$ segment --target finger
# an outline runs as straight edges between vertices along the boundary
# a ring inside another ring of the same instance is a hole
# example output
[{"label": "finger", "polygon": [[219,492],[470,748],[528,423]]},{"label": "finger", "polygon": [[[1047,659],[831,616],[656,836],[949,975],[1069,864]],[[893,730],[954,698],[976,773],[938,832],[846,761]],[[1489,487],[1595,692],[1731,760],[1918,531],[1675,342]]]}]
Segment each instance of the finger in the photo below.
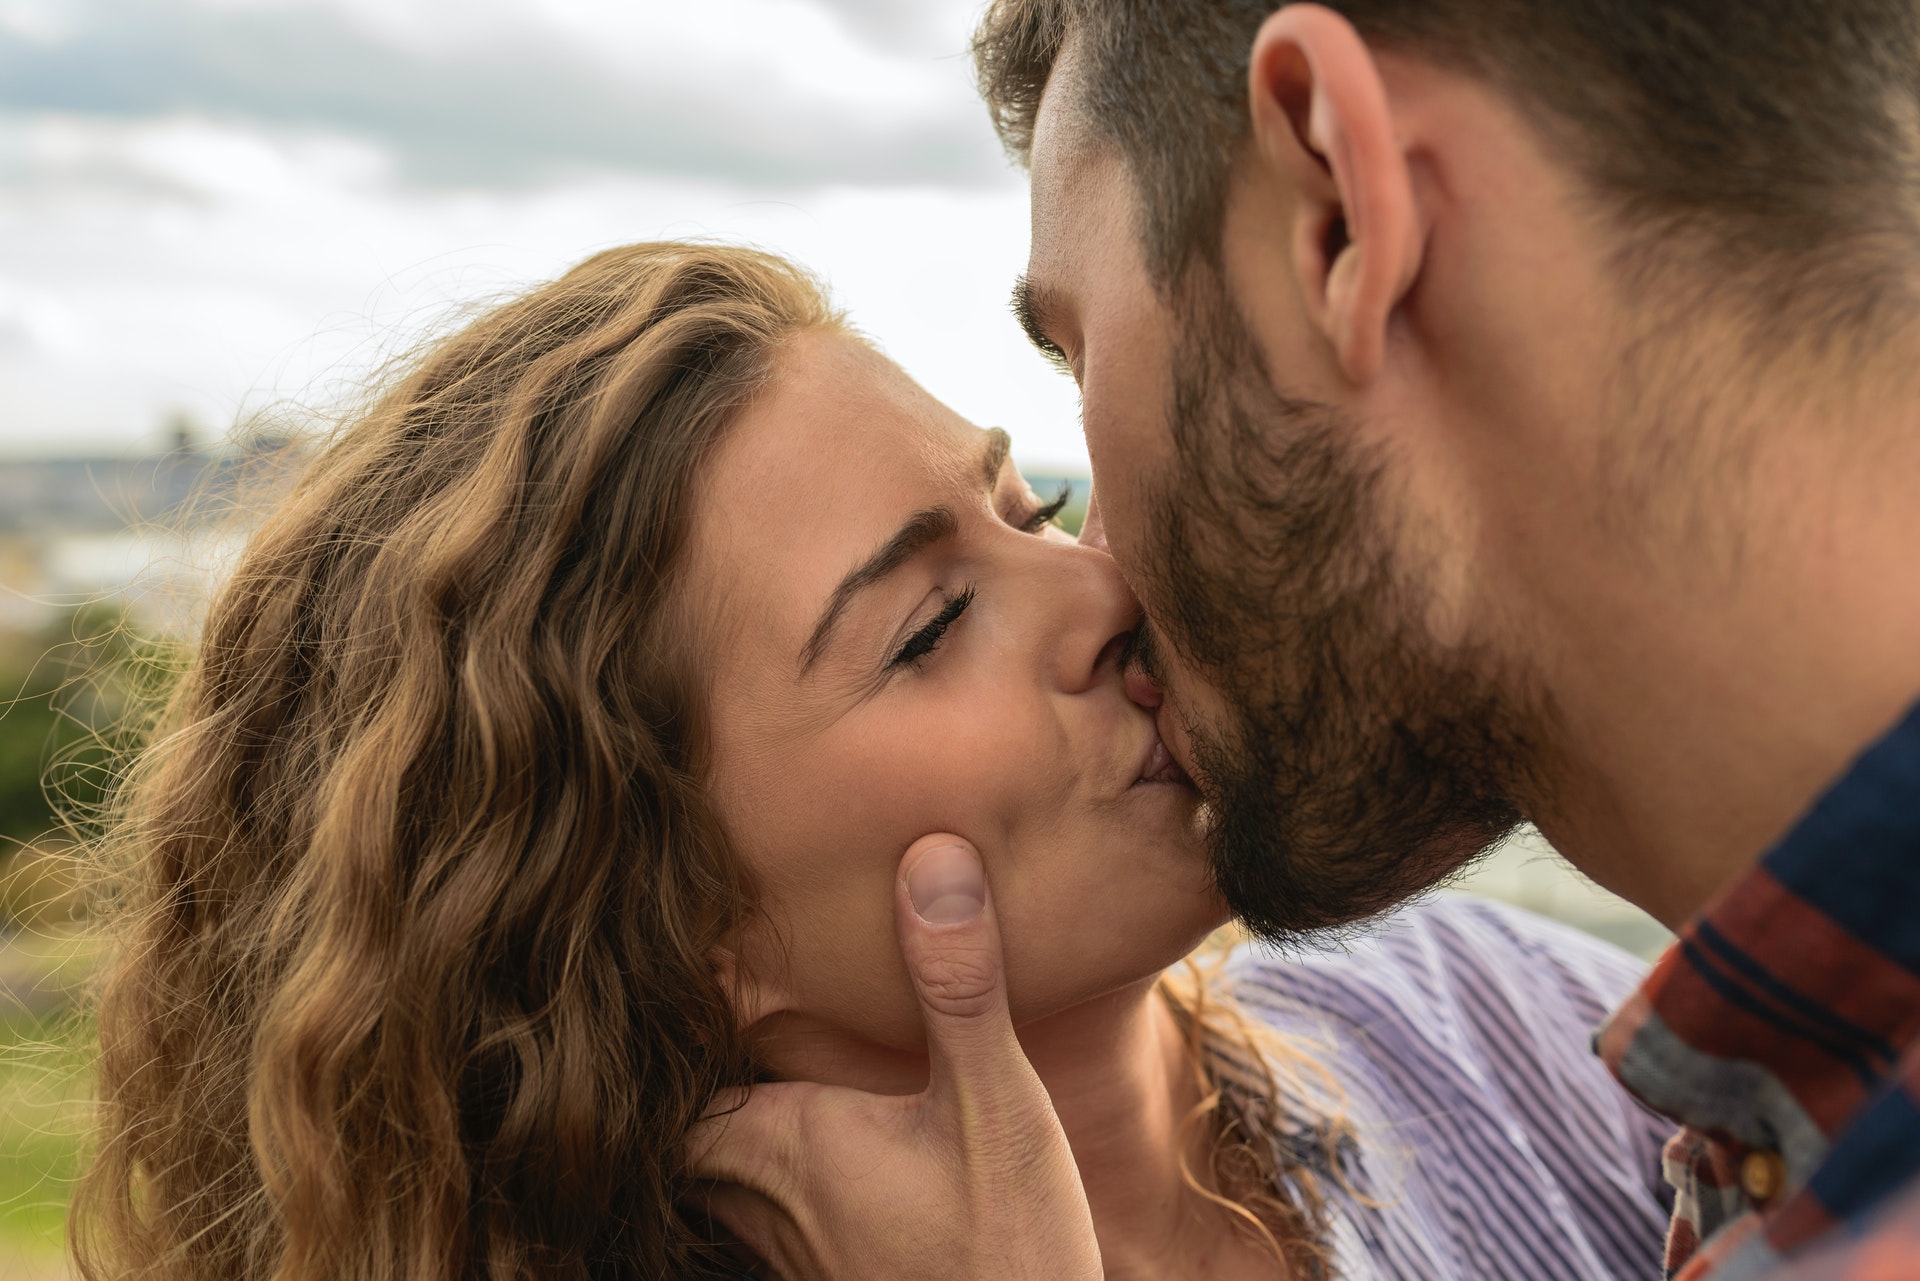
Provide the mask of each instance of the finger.
[{"label": "finger", "polygon": [[903,858],[897,885],[897,917],[901,947],[925,1017],[932,1071],[932,1092],[957,1088],[964,1099],[1044,1094],[1015,1037],[1007,1002],[1001,941],[982,862],[972,846],[960,838],[943,835],[923,838]]},{"label": "finger", "polygon": [[1111,552],[1098,499],[1098,492],[1090,490],[1086,512],[1084,516],[1078,540],[1081,544],[1103,551]]}]

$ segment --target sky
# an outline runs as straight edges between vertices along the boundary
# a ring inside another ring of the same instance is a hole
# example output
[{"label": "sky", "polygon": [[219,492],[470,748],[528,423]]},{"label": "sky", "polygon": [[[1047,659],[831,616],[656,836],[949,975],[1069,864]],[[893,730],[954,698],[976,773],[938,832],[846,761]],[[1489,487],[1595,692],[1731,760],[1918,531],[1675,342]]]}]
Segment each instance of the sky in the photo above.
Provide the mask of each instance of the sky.
[{"label": "sky", "polygon": [[377,368],[486,301],[545,278],[605,246],[656,237],[745,241],[791,255],[823,275],[857,324],[931,390],[977,422],[1008,427],[1029,467],[1084,468],[1074,388],[1027,348],[1007,309],[1008,289],[1026,259],[1027,184],[1001,151],[972,88],[965,41],[983,0],[0,0],[0,454],[136,453],[159,447],[167,420],[183,413],[211,437],[253,414],[338,403],[366,386]]}]

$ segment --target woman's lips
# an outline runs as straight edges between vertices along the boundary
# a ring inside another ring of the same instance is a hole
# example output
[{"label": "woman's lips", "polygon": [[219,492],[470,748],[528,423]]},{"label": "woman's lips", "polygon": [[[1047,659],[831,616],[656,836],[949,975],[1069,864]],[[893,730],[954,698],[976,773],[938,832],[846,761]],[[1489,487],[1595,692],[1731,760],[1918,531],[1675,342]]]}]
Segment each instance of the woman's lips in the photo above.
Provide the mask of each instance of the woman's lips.
[{"label": "woman's lips", "polygon": [[1135,784],[1172,784],[1191,787],[1191,781],[1170,753],[1156,728],[1154,732],[1149,751]]}]

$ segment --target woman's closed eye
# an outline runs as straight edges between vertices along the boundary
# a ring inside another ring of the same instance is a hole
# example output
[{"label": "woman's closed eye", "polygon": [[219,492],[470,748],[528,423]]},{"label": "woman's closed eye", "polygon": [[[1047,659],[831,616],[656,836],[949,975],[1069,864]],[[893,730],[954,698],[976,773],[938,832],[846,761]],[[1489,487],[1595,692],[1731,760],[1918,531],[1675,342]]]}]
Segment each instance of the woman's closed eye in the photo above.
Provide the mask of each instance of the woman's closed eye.
[{"label": "woman's closed eye", "polygon": [[[938,614],[906,640],[888,663],[889,669],[915,665],[935,652],[943,641],[949,629],[973,603],[978,589],[970,584],[957,595],[946,600]],[[1071,500],[1071,484],[1063,483],[1056,497],[1023,517],[1011,522],[1024,532],[1038,535],[1053,523]]]},{"label": "woman's closed eye", "polygon": [[970,585],[956,596],[948,599],[936,616],[907,639],[889,662],[889,669],[913,665],[934,652],[943,640],[948,630],[975,600],[976,588]]},{"label": "woman's closed eye", "polygon": [[1057,496],[1052,500],[1040,506],[1023,520],[1017,523],[1017,527],[1028,533],[1039,534],[1054,521],[1068,505],[1071,499],[1072,490],[1071,483],[1063,482]]}]

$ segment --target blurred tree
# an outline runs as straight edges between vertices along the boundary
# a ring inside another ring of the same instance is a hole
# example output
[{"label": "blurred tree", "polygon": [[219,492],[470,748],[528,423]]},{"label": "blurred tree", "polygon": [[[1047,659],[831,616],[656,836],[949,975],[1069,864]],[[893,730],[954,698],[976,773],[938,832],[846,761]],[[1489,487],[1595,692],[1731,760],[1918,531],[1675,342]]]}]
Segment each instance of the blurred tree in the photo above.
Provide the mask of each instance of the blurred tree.
[{"label": "blurred tree", "polygon": [[115,743],[124,726],[140,642],[117,606],[94,605],[68,612],[40,631],[0,635],[0,862],[21,846],[62,829],[70,818],[83,821],[99,809],[117,754]]}]

